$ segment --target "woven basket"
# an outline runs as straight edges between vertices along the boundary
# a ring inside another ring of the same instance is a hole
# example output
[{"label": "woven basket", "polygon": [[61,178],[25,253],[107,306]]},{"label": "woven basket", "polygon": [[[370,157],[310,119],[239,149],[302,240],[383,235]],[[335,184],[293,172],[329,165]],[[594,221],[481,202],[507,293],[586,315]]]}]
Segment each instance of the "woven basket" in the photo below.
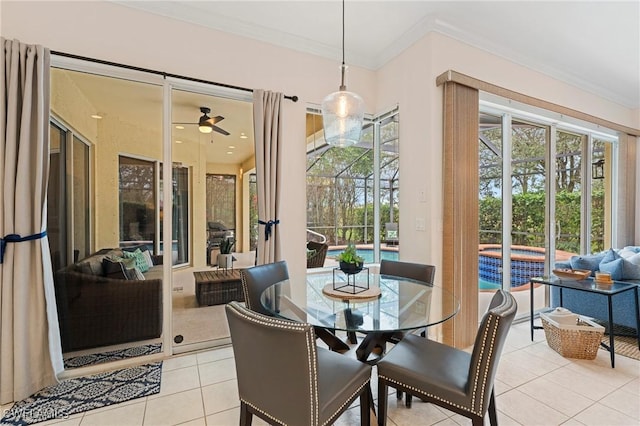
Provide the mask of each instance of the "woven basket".
[{"label": "woven basket", "polygon": [[545,316],[545,314],[540,314],[548,345],[557,352],[564,357],[591,360],[595,359],[600,344],[604,333],[605,328],[581,316],[577,325],[567,325],[558,323]]}]

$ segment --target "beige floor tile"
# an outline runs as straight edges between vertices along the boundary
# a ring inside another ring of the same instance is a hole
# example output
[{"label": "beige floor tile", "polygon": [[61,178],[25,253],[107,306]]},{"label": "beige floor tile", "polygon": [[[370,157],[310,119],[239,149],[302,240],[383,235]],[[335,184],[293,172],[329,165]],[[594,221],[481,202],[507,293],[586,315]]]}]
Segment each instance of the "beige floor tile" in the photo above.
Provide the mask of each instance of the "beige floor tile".
[{"label": "beige floor tile", "polygon": [[87,412],[80,423],[81,426],[110,426],[114,425],[123,426],[137,426],[142,425],[145,413],[146,403],[144,401],[136,404],[132,404],[116,407],[110,410],[95,412]]},{"label": "beige floor tile", "polygon": [[201,386],[205,386],[216,383],[230,380],[236,378],[236,374],[235,363],[233,359],[227,359],[229,358],[198,365],[198,368],[200,376],[200,380]]},{"label": "beige floor tile", "polygon": [[197,354],[188,354],[186,355],[181,355],[172,357],[164,360],[162,369],[163,373],[169,371],[190,366],[197,365]]},{"label": "beige floor tile", "polygon": [[240,405],[236,380],[231,380],[202,387],[202,396],[204,403],[205,411],[206,415],[209,415],[225,411],[237,407]]},{"label": "beige floor tile", "polygon": [[598,403],[596,403],[585,410],[576,416],[575,419],[588,426],[597,426],[601,425],[614,426],[638,426],[638,420],[623,414],[618,411]]},{"label": "beige floor tile", "polygon": [[545,404],[570,417],[575,415],[594,403],[594,401],[584,396],[577,394],[570,389],[552,382],[543,378],[538,378],[519,387],[518,390],[544,404]]},{"label": "beige floor tile", "polygon": [[216,361],[229,358],[233,358],[233,347],[229,346],[219,348],[199,353],[196,354],[198,364],[204,364],[209,362]]},{"label": "beige floor tile", "polygon": [[508,359],[501,358],[495,378],[512,387],[516,387],[535,379],[537,375],[523,368],[520,362],[515,362]]},{"label": "beige floor tile", "polygon": [[199,372],[197,366],[192,366],[179,369],[166,371],[163,368],[161,383],[161,389],[159,394],[151,395],[147,399],[154,399],[168,395],[200,387],[200,383]]},{"label": "beige floor tile", "polygon": [[516,389],[514,389],[496,398],[496,404],[499,410],[518,423],[529,426],[544,426],[559,425],[569,419],[569,417],[522,392]]},{"label": "beige floor tile", "polygon": [[640,425],[640,402],[637,394],[620,389],[608,395],[598,402],[608,407],[612,408],[636,420],[637,420]]},{"label": "beige floor tile", "polygon": [[406,408],[403,401],[396,400],[395,398],[389,398],[387,412],[387,417],[393,421],[395,425],[402,426],[429,425],[435,424],[446,419],[449,416],[432,404],[426,403],[414,397],[411,408]]},{"label": "beige floor tile", "polygon": [[620,389],[632,393],[637,396],[640,397],[640,378],[636,378],[625,385]]},{"label": "beige floor tile", "polygon": [[194,389],[187,391],[173,394],[154,399],[148,401],[143,424],[153,426],[170,425],[174,425],[203,417],[204,413],[201,389]]},{"label": "beige floor tile", "polygon": [[544,378],[552,382],[572,390],[577,393],[595,401],[599,400],[617,388],[609,384],[606,380],[589,377],[584,375],[571,368],[572,363],[544,376]]},{"label": "beige floor tile", "polygon": [[[207,426],[207,423],[204,417],[202,418],[201,418],[181,423],[177,426]],[[231,425],[231,423],[228,424]]]},{"label": "beige floor tile", "polygon": [[80,425],[80,423],[85,413],[80,413],[72,417],[71,415],[67,420],[55,419],[45,422],[37,423],[38,426],[46,426],[50,425],[63,426],[76,426]]},{"label": "beige floor tile", "polygon": [[[240,412],[239,407],[223,411],[210,415],[206,417],[207,426],[220,426],[235,425],[239,424]],[[255,418],[251,425],[256,425],[257,422]]]},{"label": "beige floor tile", "polygon": [[504,362],[509,362],[517,365],[521,368],[530,372],[537,376],[543,375],[560,367],[561,365],[550,362],[543,357],[538,356],[522,350],[518,350],[507,354],[502,355],[499,366]]}]

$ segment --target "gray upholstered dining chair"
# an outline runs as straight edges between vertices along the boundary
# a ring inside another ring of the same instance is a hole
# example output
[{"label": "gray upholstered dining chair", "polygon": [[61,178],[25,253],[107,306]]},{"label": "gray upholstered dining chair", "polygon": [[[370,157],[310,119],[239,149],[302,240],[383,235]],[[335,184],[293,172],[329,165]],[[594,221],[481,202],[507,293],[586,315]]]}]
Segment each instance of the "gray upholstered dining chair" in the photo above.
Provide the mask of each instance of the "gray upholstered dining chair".
[{"label": "gray upholstered dining chair", "polygon": [[312,325],[266,316],[248,309],[237,302],[232,302],[225,306],[234,354],[240,403],[240,425],[251,425],[254,414],[271,424],[316,426],[332,424],[356,399],[360,399],[361,425],[369,426],[371,403],[371,367],[354,359],[316,346],[314,331]]},{"label": "gray upholstered dining chair", "polygon": [[[380,274],[401,277],[423,282],[427,284],[433,284],[434,280],[436,267],[433,265],[387,260],[383,259],[380,264]],[[405,402],[406,406],[410,408],[412,399],[411,395],[407,393]],[[402,332],[400,335],[396,336],[391,341],[396,344],[404,335]],[[398,389],[396,394],[398,399],[402,399],[403,392]],[[421,330],[421,336],[426,337],[426,329]]]},{"label": "gray upholstered dining chair", "polygon": [[[273,314],[263,307],[260,299],[263,292],[269,287],[279,282],[289,279],[288,269],[286,261],[278,261],[278,262],[260,265],[245,269],[241,271],[242,288],[246,307],[254,311],[265,315],[272,316]],[[320,327],[315,327],[316,336],[336,352],[345,352],[349,350],[349,346],[335,335],[334,330]]]},{"label": "gray upholstered dining chair", "polygon": [[252,310],[267,315],[271,315],[263,306],[260,300],[261,295],[264,290],[270,286],[279,282],[289,279],[288,267],[286,261],[279,261],[277,262],[255,266],[241,271],[241,275],[242,287],[244,295],[245,305]]},{"label": "gray upholstered dining chair", "polygon": [[401,341],[377,364],[378,374],[378,396],[379,408],[378,425],[386,425],[387,387],[390,386],[421,398],[424,402],[430,402],[462,415],[471,419],[473,425],[483,425],[484,417],[488,410],[491,425],[497,425],[494,385],[494,380],[499,360],[509,329],[517,310],[517,303],[511,294],[499,289],[492,299],[488,309],[481,321],[471,353],[448,346],[441,343],[409,334]]}]

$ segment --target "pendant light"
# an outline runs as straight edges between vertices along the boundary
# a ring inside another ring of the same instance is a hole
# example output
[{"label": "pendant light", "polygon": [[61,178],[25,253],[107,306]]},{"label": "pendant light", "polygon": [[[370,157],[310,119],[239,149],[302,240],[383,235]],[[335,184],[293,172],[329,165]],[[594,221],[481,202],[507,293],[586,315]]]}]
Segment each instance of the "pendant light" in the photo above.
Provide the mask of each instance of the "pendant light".
[{"label": "pendant light", "polygon": [[343,0],[342,5],[342,54],[341,77],[341,84],[338,91],[330,94],[323,100],[321,108],[323,119],[324,137],[326,142],[330,145],[341,147],[351,146],[358,143],[361,137],[364,117],[364,101],[360,96],[352,92],[346,91],[345,78],[346,67],[344,58],[345,54],[345,5]]}]

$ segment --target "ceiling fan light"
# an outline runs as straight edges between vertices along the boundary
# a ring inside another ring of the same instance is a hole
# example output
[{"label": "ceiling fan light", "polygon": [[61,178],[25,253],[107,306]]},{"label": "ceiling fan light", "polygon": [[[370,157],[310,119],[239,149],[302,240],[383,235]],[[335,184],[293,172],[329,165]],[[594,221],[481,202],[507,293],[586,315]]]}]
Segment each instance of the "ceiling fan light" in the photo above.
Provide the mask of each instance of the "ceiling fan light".
[{"label": "ceiling fan light", "polygon": [[213,130],[212,126],[207,123],[203,123],[199,125],[199,130],[201,133],[208,134],[212,132]]},{"label": "ceiling fan light", "polygon": [[330,94],[323,100],[321,108],[323,120],[324,138],[327,144],[339,147],[344,147],[354,145],[360,141],[362,132],[364,116],[364,101],[359,95],[345,90],[341,90]]}]

